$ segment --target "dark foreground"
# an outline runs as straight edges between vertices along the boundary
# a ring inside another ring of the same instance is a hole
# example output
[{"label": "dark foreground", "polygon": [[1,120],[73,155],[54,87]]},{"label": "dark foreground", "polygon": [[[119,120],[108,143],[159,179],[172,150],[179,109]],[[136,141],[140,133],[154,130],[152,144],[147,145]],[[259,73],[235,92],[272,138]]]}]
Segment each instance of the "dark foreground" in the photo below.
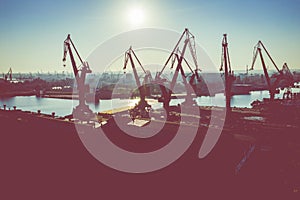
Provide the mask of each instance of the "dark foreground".
[{"label": "dark foreground", "polygon": [[[300,195],[300,142],[299,127],[291,127],[287,129],[280,126],[276,128],[263,128],[258,124],[245,123],[239,127],[224,130],[218,143],[211,153],[206,158],[199,160],[198,153],[206,127],[199,127],[199,133],[191,146],[183,156],[171,165],[158,171],[144,174],[132,174],[116,171],[104,165],[95,159],[85,148],[78,137],[76,129],[73,123],[41,117],[16,111],[6,111],[0,110],[1,137],[0,144],[1,149],[0,186],[1,190],[0,199],[297,199]],[[254,144],[256,148],[240,170],[236,174],[236,167]],[[114,125],[111,123],[103,127],[107,135],[111,133],[112,140],[119,138]],[[138,140],[120,136],[122,140],[137,144]],[[237,123],[239,119],[234,119]]]}]

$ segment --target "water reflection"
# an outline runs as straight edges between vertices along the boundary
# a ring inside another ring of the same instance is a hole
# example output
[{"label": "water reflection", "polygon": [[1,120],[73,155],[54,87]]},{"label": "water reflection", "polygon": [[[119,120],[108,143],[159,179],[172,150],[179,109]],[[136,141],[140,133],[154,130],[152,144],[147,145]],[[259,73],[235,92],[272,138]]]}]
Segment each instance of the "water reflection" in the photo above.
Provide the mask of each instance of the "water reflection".
[{"label": "water reflection", "polygon": [[[0,99],[0,105],[2,109],[5,104],[7,107],[7,109],[12,109],[14,105],[19,109],[26,111],[38,112],[36,111],[40,109],[42,113],[50,114],[53,112],[55,112],[57,116],[63,116],[68,115],[72,113],[72,109],[78,104],[78,100],[57,99],[51,98],[41,98],[33,96],[17,96],[19,97],[6,98]],[[90,108],[95,112],[101,112],[115,109],[124,107],[133,106],[139,100],[135,99],[114,99],[110,100],[100,100],[100,104],[89,104]],[[236,95],[232,97],[231,104],[232,107],[251,107],[251,103],[255,100],[261,100],[269,97],[268,91],[254,91],[247,95]],[[205,96],[196,98],[197,104],[203,106],[218,106],[225,107],[225,98],[224,94],[217,94],[213,97],[207,97]],[[183,99],[174,99],[169,103],[172,105],[176,105],[184,101]],[[163,106],[159,103],[152,102],[152,108],[157,109]],[[276,95],[276,98],[282,97],[283,91]]]}]

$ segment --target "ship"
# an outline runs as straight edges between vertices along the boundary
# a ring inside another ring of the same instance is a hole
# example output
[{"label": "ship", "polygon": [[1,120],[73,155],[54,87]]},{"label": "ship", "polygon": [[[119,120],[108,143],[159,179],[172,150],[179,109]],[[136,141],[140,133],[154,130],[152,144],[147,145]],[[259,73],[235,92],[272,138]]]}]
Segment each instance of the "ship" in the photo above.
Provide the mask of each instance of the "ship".
[{"label": "ship", "polygon": [[250,92],[252,89],[252,85],[248,84],[233,84],[231,90],[232,95],[239,95],[250,94]]}]

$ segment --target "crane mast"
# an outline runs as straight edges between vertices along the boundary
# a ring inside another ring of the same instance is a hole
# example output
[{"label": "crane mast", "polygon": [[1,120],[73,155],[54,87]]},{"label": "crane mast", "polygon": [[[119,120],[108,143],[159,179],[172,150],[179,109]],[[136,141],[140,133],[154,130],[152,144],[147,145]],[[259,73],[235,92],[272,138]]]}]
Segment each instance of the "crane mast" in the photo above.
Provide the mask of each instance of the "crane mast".
[{"label": "crane mast", "polygon": [[[225,80],[225,88],[226,106],[226,110],[229,111],[230,111],[231,105],[231,95],[232,97],[231,91],[232,85],[235,78],[234,77],[233,70],[232,72],[231,66],[228,48],[227,35],[228,34],[223,34],[222,47],[222,51],[221,64],[220,71],[222,71],[224,70]],[[224,69],[223,68],[224,66]]]},{"label": "crane mast", "polygon": [[[68,52],[69,54],[73,70],[77,85],[78,91],[79,105],[73,111],[77,111],[79,117],[80,115],[88,117],[92,112],[86,104],[85,105],[86,98],[85,96],[87,91],[88,85],[85,84],[86,74],[92,72],[89,67],[88,63],[83,61],[80,56],[71,38],[69,33],[68,35],[65,41],[64,40],[64,45],[63,62],[66,62],[66,59]],[[72,47],[81,63],[80,67],[81,68],[77,67],[75,59],[73,54]]]}]

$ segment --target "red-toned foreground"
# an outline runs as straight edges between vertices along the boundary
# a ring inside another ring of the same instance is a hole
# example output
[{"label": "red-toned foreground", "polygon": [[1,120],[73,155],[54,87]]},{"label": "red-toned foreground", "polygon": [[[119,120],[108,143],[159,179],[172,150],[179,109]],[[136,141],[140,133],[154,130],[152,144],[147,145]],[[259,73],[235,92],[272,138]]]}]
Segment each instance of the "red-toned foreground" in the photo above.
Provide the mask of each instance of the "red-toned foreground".
[{"label": "red-toned foreground", "polygon": [[[0,178],[1,188],[0,199],[246,199],[254,197],[258,199],[289,199],[300,196],[300,142],[299,127],[293,127],[283,128],[275,125],[263,128],[263,124],[234,120],[241,125],[233,129],[224,129],[220,139],[211,153],[205,159],[199,159],[198,154],[205,132],[205,127],[200,127],[199,132],[190,148],[185,152],[181,158],[167,167],[154,172],[143,174],[133,174],[116,171],[104,165],[90,155],[78,137],[77,131],[73,123],[61,120],[53,119],[19,111],[6,111],[0,110],[1,136],[0,143],[1,151]],[[111,140],[119,139],[121,143],[136,144],[142,139],[137,139],[117,133],[113,121],[102,127],[107,135],[111,134]],[[239,118],[237,114],[233,118]],[[240,162],[244,158],[245,162]]]}]

